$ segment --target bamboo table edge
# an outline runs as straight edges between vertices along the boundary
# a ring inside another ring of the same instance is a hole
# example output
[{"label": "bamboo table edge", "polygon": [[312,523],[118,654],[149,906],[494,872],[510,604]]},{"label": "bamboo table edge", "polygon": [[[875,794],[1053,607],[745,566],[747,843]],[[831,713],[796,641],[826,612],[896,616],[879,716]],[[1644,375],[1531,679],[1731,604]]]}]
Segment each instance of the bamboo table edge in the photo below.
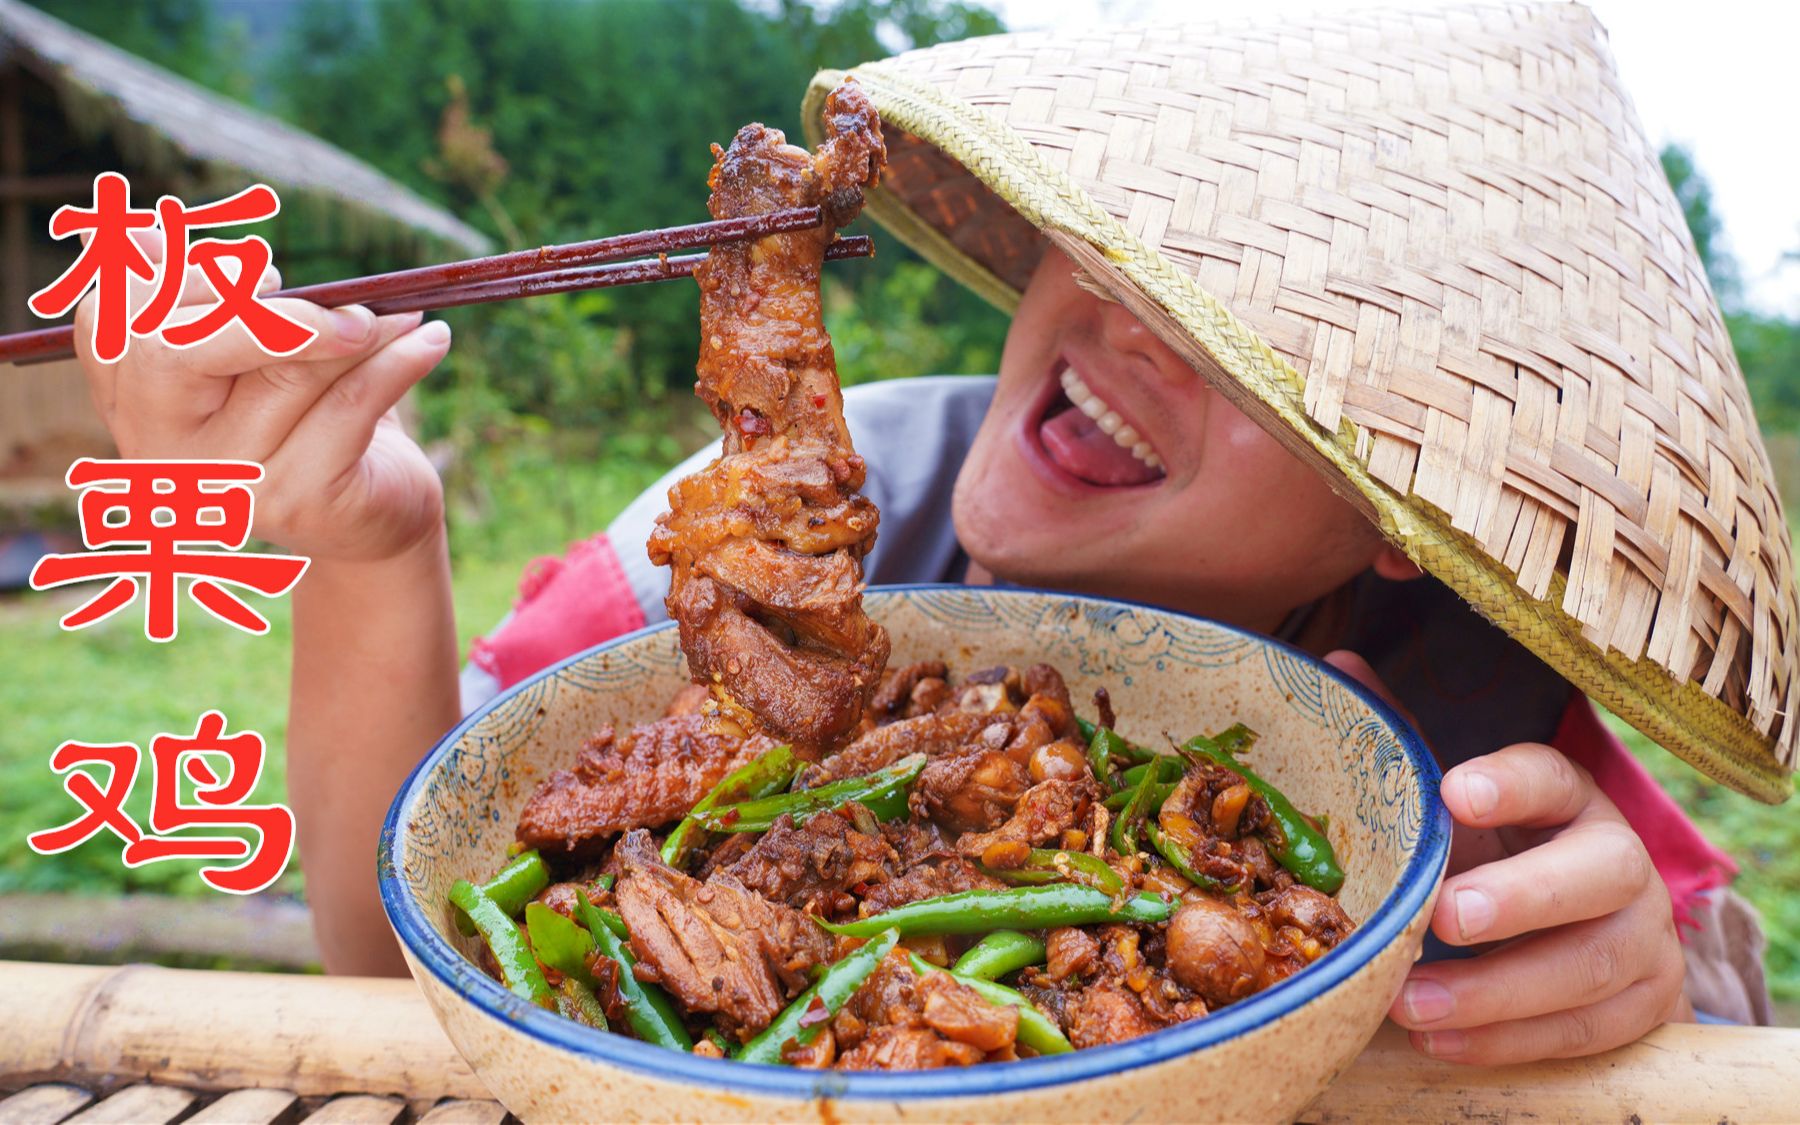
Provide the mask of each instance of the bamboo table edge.
[{"label": "bamboo table edge", "polygon": [[[0,1089],[53,1080],[109,1084],[146,1080],[208,1091],[272,1085],[304,1096],[350,1092],[395,1095],[412,1099],[492,1097],[450,1043],[412,980],[169,969],[150,965],[96,966],[0,961],[0,991],[10,1015],[0,1023]],[[1800,1030],[1669,1024],[1634,1044],[1595,1057],[1483,1069],[1433,1062],[1412,1051],[1402,1030],[1386,1023],[1349,1069],[1301,1117],[1310,1121],[1388,1120],[1773,1120],[1792,1119],[1800,1109]]]}]

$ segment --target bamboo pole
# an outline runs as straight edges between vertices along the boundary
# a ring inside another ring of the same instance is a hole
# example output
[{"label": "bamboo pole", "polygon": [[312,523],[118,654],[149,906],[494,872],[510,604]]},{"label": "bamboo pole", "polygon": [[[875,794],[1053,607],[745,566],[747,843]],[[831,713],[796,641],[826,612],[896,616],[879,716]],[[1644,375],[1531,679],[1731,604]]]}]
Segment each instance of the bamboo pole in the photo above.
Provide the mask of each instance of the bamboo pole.
[{"label": "bamboo pole", "polygon": [[[0,1089],[51,1079],[101,1085],[146,1080],[208,1090],[272,1085],[305,1096],[349,1092],[403,1096],[411,1101],[491,1097],[443,1035],[423,998],[411,981],[178,970],[148,966],[92,967],[0,962],[0,995],[8,999],[8,1018],[0,1023]],[[1413,1052],[1400,1029],[1386,1024],[1349,1070],[1301,1116],[1308,1121],[1523,1120],[1791,1120],[1800,1101],[1800,1030],[1674,1024],[1660,1029],[1638,1043],[1600,1056],[1482,1070],[1434,1062]]]}]

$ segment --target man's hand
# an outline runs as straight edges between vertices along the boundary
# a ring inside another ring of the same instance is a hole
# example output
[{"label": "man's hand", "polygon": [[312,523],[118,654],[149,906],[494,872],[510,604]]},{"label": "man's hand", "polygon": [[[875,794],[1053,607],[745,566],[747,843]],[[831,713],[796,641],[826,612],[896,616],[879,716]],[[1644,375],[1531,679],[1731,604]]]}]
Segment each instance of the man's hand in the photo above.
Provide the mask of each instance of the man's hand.
[{"label": "man's hand", "polygon": [[[123,360],[111,365],[97,362],[88,348],[97,295],[90,293],[76,309],[78,351],[95,403],[123,458],[244,459],[265,464],[265,477],[256,487],[255,534],[286,549],[322,560],[369,561],[391,558],[442,533],[442,491],[432,465],[398,423],[393,407],[447,353],[450,332],[440,321],[421,326],[419,313],[377,317],[359,306],[330,310],[295,299],[271,299],[268,304],[319,334],[295,355],[273,358],[237,322],[204,344],[176,349],[156,337],[135,339]],[[191,268],[188,286],[172,321],[191,319],[215,301],[197,268]],[[135,233],[151,262],[160,264],[163,250],[160,232]],[[279,287],[279,277],[272,268],[257,286],[262,294]],[[149,285],[133,277],[133,305],[144,299]]]},{"label": "man's hand", "polygon": [[[1432,919],[1432,930],[1442,941],[1455,946],[1495,946],[1469,959],[1427,963],[1413,968],[1389,1015],[1409,1030],[1416,1050],[1445,1061],[1489,1065],[1592,1054],[1631,1042],[1663,1023],[1689,1014],[1683,996],[1685,968],[1673,921],[1669,895],[1641,840],[1585,771],[1549,746],[1525,742],[1465,762],[1445,774],[1441,794],[1457,826],[1450,867]],[[1332,653],[1328,661],[1385,696],[1386,692],[1364,660],[1349,653]]]}]

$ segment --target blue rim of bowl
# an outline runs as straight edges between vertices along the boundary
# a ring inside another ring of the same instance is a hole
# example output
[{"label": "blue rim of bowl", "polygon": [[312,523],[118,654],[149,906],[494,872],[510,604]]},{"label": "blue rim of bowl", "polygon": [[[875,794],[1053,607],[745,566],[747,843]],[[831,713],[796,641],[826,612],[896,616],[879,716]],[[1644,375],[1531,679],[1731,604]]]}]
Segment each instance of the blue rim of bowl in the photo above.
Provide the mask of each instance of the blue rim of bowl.
[{"label": "blue rim of bowl", "polygon": [[399,821],[435,765],[481,719],[516,694],[592,656],[675,627],[671,621],[648,626],[584,650],[512,686],[464,718],[415,767],[390,807],[379,844],[378,870],[381,898],[390,922],[413,957],[445,985],[489,1017],[559,1049],[657,1079],[687,1083],[729,1094],[804,1099],[881,1100],[988,1096],[1057,1086],[1164,1062],[1246,1034],[1285,1015],[1345,982],[1401,934],[1433,892],[1449,858],[1450,817],[1439,796],[1440,769],[1414,728],[1378,696],[1333,667],[1287,643],[1231,625],[1139,602],[1025,587],[971,587],[943,582],[871,586],[869,593],[978,592],[984,596],[1049,596],[1102,605],[1126,606],[1191,621],[1277,648],[1320,670],[1350,692],[1395,731],[1411,765],[1420,774],[1424,806],[1419,841],[1395,888],[1345,942],[1308,969],[1218,1012],[1123,1043],[1007,1063],[911,1072],[862,1072],[822,1071],[701,1058],[590,1029],[525,1001],[488,976],[432,927],[400,877],[395,860]]}]

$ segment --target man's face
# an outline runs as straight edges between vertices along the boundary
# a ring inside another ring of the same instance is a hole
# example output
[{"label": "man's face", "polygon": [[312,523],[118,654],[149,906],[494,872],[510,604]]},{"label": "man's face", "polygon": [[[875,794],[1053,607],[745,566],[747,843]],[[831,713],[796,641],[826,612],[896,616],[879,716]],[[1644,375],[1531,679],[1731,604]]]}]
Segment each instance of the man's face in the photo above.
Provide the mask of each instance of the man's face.
[{"label": "man's face", "polygon": [[1330,591],[1370,565],[1382,546],[1378,532],[1316,474],[1213,389],[1123,307],[1078,288],[1070,260],[1052,248],[1034,274],[1008,333],[995,398],[956,483],[953,514],[958,537],[974,560],[1009,581],[1143,600],[1264,630],[1272,630],[1290,610]]}]

